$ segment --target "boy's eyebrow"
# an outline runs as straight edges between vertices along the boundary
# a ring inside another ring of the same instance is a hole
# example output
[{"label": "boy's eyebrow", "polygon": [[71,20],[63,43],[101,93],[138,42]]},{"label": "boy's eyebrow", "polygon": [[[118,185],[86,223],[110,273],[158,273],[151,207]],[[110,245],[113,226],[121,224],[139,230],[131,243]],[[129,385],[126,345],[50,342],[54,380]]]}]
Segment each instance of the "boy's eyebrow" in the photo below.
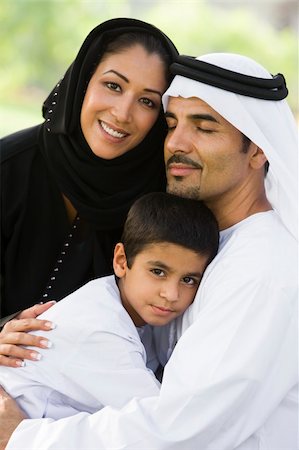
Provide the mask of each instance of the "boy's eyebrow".
[{"label": "boy's eyebrow", "polygon": [[[215,123],[219,123],[219,121],[213,116],[209,114],[190,114],[186,116],[188,117],[186,118],[193,120],[201,120],[210,121]],[[164,118],[172,118],[176,119],[176,118],[175,114],[168,111],[166,111],[164,116],[166,117]]]},{"label": "boy's eyebrow", "polygon": [[[125,81],[127,83],[129,83],[129,79],[125,76],[117,71],[112,69],[109,70],[103,73],[104,75],[111,72],[115,74]],[[161,92],[154,89],[149,88],[145,88],[144,91],[153,93],[157,94],[161,97],[162,97],[162,93]]]},{"label": "boy's eyebrow", "polygon": [[158,260],[151,260],[147,261],[147,264],[150,265],[154,265],[159,266],[159,267],[167,270],[171,270],[170,267],[163,262]]},{"label": "boy's eyebrow", "polygon": [[[171,267],[168,266],[168,265],[161,261],[157,260],[151,260],[147,261],[148,266],[149,265],[157,266],[162,269],[168,270],[170,272],[172,271]],[[187,272],[183,275],[186,276],[197,277],[201,278],[203,274],[203,273],[199,271],[197,272]]]}]

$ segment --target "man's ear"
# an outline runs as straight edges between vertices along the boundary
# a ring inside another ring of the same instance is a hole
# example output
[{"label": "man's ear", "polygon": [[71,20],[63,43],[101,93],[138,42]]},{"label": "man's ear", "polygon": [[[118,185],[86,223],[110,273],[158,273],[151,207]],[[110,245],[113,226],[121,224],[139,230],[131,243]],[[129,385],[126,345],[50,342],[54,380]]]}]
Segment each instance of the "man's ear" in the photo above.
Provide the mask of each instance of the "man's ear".
[{"label": "man's ear", "polygon": [[265,162],[267,161],[267,159],[264,153],[259,147],[254,144],[252,144],[253,146],[253,148],[250,161],[251,167],[254,169],[259,169],[264,166]]},{"label": "man's ear", "polygon": [[119,278],[121,278],[126,274],[127,266],[127,261],[124,246],[122,243],[117,243],[114,249],[113,266],[115,275]]}]

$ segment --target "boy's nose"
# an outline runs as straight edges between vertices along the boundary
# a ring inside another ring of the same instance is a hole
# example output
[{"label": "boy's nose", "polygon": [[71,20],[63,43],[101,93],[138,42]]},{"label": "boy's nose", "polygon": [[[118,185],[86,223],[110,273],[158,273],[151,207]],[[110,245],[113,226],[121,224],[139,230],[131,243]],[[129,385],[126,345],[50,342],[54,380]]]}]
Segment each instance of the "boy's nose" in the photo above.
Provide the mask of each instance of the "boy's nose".
[{"label": "boy's nose", "polygon": [[177,284],[178,283],[165,283],[162,288],[160,292],[160,296],[171,302],[178,301],[179,297],[179,288]]}]

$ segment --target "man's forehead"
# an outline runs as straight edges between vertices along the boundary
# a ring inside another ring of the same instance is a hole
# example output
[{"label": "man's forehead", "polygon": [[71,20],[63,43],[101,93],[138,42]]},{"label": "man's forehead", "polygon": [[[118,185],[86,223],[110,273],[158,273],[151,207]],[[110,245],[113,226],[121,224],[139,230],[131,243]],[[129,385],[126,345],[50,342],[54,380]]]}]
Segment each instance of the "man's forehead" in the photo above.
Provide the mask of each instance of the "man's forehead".
[{"label": "man's forehead", "polygon": [[180,114],[185,116],[189,116],[206,113],[220,118],[222,116],[218,113],[207,103],[203,100],[197,97],[190,97],[186,98],[182,97],[171,97],[170,95],[169,99],[166,112],[166,116],[168,113],[175,114]]},{"label": "man's forehead", "polygon": [[168,110],[172,108],[186,108],[186,110],[196,108],[206,108],[212,111],[213,111],[217,112],[207,103],[203,100],[197,97],[189,97],[187,98],[179,96],[177,97],[171,97],[170,95],[169,99],[167,109]]}]

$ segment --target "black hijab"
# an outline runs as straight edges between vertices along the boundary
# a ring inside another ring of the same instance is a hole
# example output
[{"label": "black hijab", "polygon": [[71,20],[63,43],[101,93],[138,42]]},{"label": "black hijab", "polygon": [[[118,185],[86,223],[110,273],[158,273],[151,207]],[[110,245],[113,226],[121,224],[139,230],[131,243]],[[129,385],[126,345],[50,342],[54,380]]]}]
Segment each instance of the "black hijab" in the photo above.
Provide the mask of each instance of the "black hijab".
[{"label": "black hijab", "polygon": [[81,108],[88,83],[95,67],[101,59],[103,52],[103,43],[124,32],[137,31],[144,31],[154,35],[160,40],[173,61],[178,53],[173,43],[157,28],[147,23],[134,19],[119,18],[106,21],[92,30],[83,43],[76,58],[67,71],[64,77],[55,87],[46,100],[43,106],[43,114],[45,121],[41,130],[41,148],[60,190],[68,197],[80,216],[98,231],[107,231],[122,227],[128,210],[135,199],[148,192],[165,190],[165,176],[163,152],[163,144],[166,133],[166,123],[161,109],[158,119],[146,138],[137,146],[126,153],[114,159],[106,160],[97,156],[92,152],[85,139],[81,130],[80,121]]}]

